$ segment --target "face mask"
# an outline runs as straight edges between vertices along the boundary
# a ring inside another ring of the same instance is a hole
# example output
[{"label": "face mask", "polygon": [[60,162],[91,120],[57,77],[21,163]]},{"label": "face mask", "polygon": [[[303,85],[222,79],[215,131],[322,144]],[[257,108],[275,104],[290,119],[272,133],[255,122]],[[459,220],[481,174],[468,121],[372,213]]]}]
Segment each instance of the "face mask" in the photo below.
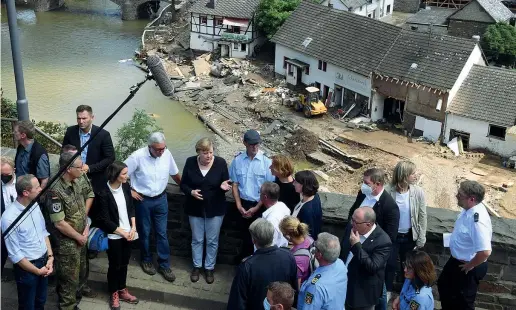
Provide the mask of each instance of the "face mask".
[{"label": "face mask", "polygon": [[1,175],[1,181],[5,184],[9,183],[12,180],[13,176],[14,175]]},{"label": "face mask", "polygon": [[371,187],[364,183],[361,186],[361,191],[364,195],[369,196],[371,196],[373,191]]},{"label": "face mask", "polygon": [[271,308],[271,306],[268,301],[266,297],[263,302],[264,310],[270,310]]}]

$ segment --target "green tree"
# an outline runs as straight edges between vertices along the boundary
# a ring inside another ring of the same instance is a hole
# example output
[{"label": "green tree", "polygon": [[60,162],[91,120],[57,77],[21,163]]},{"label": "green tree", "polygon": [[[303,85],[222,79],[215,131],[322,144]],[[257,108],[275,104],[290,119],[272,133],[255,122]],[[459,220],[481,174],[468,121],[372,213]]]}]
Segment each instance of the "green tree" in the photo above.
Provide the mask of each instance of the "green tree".
[{"label": "green tree", "polygon": [[500,22],[489,26],[483,36],[482,46],[487,56],[492,56],[497,63],[510,65],[513,66],[516,64],[516,28],[504,22]]},{"label": "green tree", "polygon": [[[35,126],[59,142],[62,142],[67,127],[65,124],[57,122],[39,121],[32,120]],[[1,140],[2,138],[1,146],[14,148],[12,122],[8,121],[2,121],[1,128]],[[1,100],[1,116],[4,118],[12,118],[17,119],[18,116],[15,102],[9,99],[2,97]],[[48,153],[59,154],[60,152],[60,147],[49,140],[36,131],[35,139],[44,146]]]},{"label": "green tree", "polygon": [[283,24],[290,15],[297,7],[301,0],[261,0],[261,1],[257,10],[256,18],[258,27],[266,34],[269,39],[272,38],[277,31]]},{"label": "green tree", "polygon": [[118,142],[115,146],[116,159],[123,160],[129,157],[129,155],[146,144],[148,137],[152,132],[160,131],[163,129],[156,125],[156,120],[145,112],[144,110],[137,110],[134,113],[132,119],[117,130],[116,135]]}]

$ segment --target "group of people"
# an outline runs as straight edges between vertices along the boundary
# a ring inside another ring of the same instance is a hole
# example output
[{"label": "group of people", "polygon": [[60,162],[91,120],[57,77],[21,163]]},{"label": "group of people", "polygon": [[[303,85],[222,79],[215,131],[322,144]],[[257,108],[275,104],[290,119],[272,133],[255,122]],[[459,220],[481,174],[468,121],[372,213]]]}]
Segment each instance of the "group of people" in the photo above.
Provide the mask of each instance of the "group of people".
[{"label": "group of people", "polygon": [[[189,280],[196,283],[202,276],[208,284],[213,284],[220,230],[227,210],[226,193],[232,191],[244,235],[227,309],[290,309],[293,305],[300,309],[387,309],[396,275],[404,282],[402,294],[391,303],[394,309],[433,309],[432,287],[437,276],[431,258],[422,250],[426,241],[426,205],[422,189],[416,185],[416,166],[411,161],[402,161],[395,167],[391,181],[387,182],[384,170],[373,168],[365,171],[361,188],[349,213],[349,222],[341,239],[322,230],[322,205],[317,178],[311,171],[294,172],[292,162],[284,155],[267,156],[260,150],[261,136],[256,130],[248,130],[242,139],[246,150],[236,155],[229,166],[223,158],[215,156],[212,142],[205,137],[195,144],[196,155],[186,159],[182,176],[161,132],[152,133],[148,139],[148,145],[134,152],[124,162],[116,160],[110,133],[93,125],[94,116],[91,107],[82,105],[76,109],[78,125],[67,128],[58,164],[65,171],[2,241],[2,269],[8,255],[14,266],[20,309],[44,308],[49,274],[56,273],[59,309],[77,309],[82,296],[96,295],[87,285],[89,267],[87,249],[90,232],[99,229],[107,236],[109,265],[107,277],[111,309],[120,309],[120,301],[136,304],[139,300],[126,289],[127,270],[133,241],[139,240],[141,269],[149,275],[160,273],[167,281],[174,282],[175,276],[170,266],[170,251],[167,233],[168,206],[166,189],[170,176],[186,195],[185,207],[192,233],[192,269]],[[451,237],[450,245],[452,256],[444,268],[438,283],[443,309],[472,309],[479,280],[485,275],[491,248],[491,226],[488,213],[482,203],[485,190],[476,181],[464,181],[460,186],[457,201],[463,210]],[[34,125],[26,120],[15,124],[14,135],[19,144],[15,161],[2,156],[2,233],[6,230],[47,185],[51,173],[47,151],[34,139]],[[150,249],[151,231],[155,234],[158,269],[154,264]],[[73,161],[74,154],[96,135]]]}]

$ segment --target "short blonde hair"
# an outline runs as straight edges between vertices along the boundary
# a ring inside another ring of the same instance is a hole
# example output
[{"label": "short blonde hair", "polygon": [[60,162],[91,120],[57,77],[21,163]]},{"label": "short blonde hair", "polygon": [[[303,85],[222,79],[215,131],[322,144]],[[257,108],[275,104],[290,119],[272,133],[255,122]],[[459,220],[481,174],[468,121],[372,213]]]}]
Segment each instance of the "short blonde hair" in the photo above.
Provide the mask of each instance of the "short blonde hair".
[{"label": "short blonde hair", "polygon": [[393,171],[393,174],[391,184],[394,188],[399,189],[406,189],[409,187],[410,183],[407,178],[416,171],[416,166],[413,162],[406,160],[398,162]]},{"label": "short blonde hair", "polygon": [[271,157],[272,161],[272,169],[278,173],[281,177],[287,177],[292,175],[294,171],[292,163],[288,157],[284,155],[275,155]]},{"label": "short blonde hair", "polygon": [[307,237],[309,233],[309,227],[306,223],[301,223],[299,219],[296,217],[292,216],[288,216],[284,218],[283,218],[279,225],[280,230],[283,235],[285,236],[289,236],[295,238],[303,237]]},{"label": "short blonde hair", "polygon": [[1,156],[0,159],[1,165],[7,164],[13,168],[13,170],[15,166],[14,161],[12,158],[5,156]]},{"label": "short blonde hair", "polygon": [[212,149],[213,149],[213,145],[212,141],[208,138],[204,137],[205,138],[201,138],[197,143],[196,142],[195,149],[197,153],[202,152],[208,151]]}]

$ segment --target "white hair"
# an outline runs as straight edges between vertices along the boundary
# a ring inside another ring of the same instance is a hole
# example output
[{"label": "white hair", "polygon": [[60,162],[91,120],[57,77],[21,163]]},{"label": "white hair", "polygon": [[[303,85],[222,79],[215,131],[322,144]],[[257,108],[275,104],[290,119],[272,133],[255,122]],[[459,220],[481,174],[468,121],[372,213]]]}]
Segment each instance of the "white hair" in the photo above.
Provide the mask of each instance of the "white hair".
[{"label": "white hair", "polygon": [[155,132],[151,134],[148,139],[148,145],[151,145],[155,143],[165,143],[165,136],[163,133],[159,132]]}]

